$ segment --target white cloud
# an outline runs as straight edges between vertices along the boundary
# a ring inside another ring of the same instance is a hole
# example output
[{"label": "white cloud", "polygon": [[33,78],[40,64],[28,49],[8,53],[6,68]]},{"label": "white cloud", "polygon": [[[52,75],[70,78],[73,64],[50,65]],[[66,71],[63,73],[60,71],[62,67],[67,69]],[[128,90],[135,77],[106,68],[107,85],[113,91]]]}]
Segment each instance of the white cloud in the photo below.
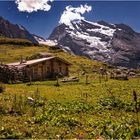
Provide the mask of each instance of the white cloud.
[{"label": "white cloud", "polygon": [[67,6],[64,11],[62,15],[61,16],[59,23],[62,24],[63,23],[67,25],[70,25],[72,23],[70,22],[76,19],[77,19],[81,20],[85,18],[81,15],[84,14],[86,12],[90,12],[92,10],[92,6],[89,6],[85,4],[84,6],[82,5],[81,5],[78,7]]},{"label": "white cloud", "polygon": [[26,12],[30,13],[35,11],[35,12],[39,10],[48,11],[51,9],[50,3],[49,5],[48,2],[52,2],[54,0],[17,0],[15,1],[18,6],[19,11]]}]

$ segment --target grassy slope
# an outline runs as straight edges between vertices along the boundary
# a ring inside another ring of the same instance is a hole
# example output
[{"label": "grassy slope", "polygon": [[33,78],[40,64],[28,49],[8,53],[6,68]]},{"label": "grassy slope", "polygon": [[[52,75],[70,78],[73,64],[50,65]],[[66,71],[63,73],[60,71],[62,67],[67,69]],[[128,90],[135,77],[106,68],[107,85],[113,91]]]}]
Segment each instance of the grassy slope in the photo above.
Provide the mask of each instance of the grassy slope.
[{"label": "grassy slope", "polygon": [[6,45],[0,45],[0,61],[4,63],[9,63],[19,61],[21,56],[21,54],[24,58],[29,57],[39,52],[50,52],[57,56],[58,56],[72,63],[74,65],[70,69],[75,71],[84,68],[82,69],[87,68],[87,72],[89,70],[91,71],[93,67],[94,66],[98,67],[98,68],[102,66],[102,63],[96,62],[97,61],[92,61],[84,57],[74,56],[67,53],[61,51],[57,51],[49,50],[47,46],[29,46],[13,45],[8,45],[4,44]]},{"label": "grassy slope", "polygon": [[[99,79],[99,75],[92,73],[92,67],[99,67],[103,64],[95,61],[92,61],[86,58],[75,56],[73,56],[63,52],[55,52],[55,55],[62,57],[71,62],[73,65],[70,70],[71,75],[75,75],[80,77],[80,83],[64,83],[60,82],[60,87],[53,86],[56,84],[56,81],[52,81],[36,82],[29,86],[25,84],[5,85],[6,89],[5,92],[0,94],[0,107],[3,113],[0,115],[2,122],[1,120],[0,133],[1,131],[0,137],[13,138],[72,138],[95,138],[99,136],[106,138],[115,138],[113,139],[123,138],[123,139],[135,137],[140,132],[135,132],[137,127],[136,116],[134,112],[134,108],[132,90],[136,90],[137,93],[140,93],[139,79],[131,79],[128,81],[121,81],[111,80],[105,81],[103,77],[100,83]],[[20,46],[4,45],[0,47],[0,59],[5,63],[13,62],[18,61],[21,55],[28,57],[35,53],[39,52],[50,51],[47,46],[38,47],[34,46],[30,47],[24,46]],[[28,105],[26,100],[29,96],[37,99],[38,102],[36,106],[37,107]],[[84,69],[89,72],[89,80],[90,84],[85,84],[85,76],[83,76],[78,72]],[[13,106],[16,111],[19,113],[10,115],[8,111]],[[39,91],[37,94],[37,86]]]}]

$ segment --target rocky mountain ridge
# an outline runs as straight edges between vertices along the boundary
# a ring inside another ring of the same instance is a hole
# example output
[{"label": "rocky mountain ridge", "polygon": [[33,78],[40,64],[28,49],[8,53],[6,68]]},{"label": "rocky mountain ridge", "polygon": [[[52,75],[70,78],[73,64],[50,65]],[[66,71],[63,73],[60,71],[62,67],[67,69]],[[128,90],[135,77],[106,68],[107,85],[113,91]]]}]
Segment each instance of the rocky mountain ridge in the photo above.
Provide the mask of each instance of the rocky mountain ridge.
[{"label": "rocky mountain ridge", "polygon": [[38,44],[38,43],[35,39],[33,35],[26,30],[26,28],[21,25],[17,24],[13,24],[7,20],[6,20],[2,17],[0,17],[0,35],[5,37],[12,38],[17,38],[30,40],[32,43]]},{"label": "rocky mountain ridge", "polygon": [[73,20],[69,25],[61,24],[55,28],[49,37],[49,39],[54,41],[57,42],[60,47],[64,50],[68,52],[76,55],[85,56],[91,59],[109,63],[114,65],[128,67],[136,68],[140,66],[140,55],[139,57],[140,49],[140,34],[136,32],[130,27],[128,25],[122,24],[113,24],[105,22],[106,21],[91,22],[84,20]]}]

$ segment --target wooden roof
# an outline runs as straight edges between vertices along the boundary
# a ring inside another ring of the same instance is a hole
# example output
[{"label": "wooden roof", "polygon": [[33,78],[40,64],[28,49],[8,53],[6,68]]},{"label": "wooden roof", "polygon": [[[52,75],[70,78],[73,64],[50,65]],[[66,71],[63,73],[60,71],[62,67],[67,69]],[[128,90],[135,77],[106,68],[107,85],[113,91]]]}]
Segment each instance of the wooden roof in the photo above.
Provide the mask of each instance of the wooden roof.
[{"label": "wooden roof", "polygon": [[31,65],[46,61],[48,60],[55,59],[59,60],[68,65],[70,65],[72,64],[63,59],[58,57],[52,56],[51,57],[41,58],[27,61],[21,63],[21,62],[10,63],[6,65],[10,66],[14,66],[20,68],[28,66],[26,65]]}]

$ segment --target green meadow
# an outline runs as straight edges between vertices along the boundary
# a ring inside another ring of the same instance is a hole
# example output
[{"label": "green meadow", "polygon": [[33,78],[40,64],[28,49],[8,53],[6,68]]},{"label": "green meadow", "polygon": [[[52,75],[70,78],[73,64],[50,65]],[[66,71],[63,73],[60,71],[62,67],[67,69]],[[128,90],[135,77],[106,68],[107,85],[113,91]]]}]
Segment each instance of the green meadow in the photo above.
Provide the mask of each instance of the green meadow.
[{"label": "green meadow", "polygon": [[[14,84],[0,84],[0,138],[6,138],[4,139],[12,138],[16,139],[20,138],[53,139],[139,139],[140,137],[139,115],[140,107],[140,78],[129,78],[129,80],[114,80],[104,76],[100,76],[98,71],[100,67],[106,67],[109,72],[113,69],[109,65],[87,59],[86,57],[74,56],[56,49],[46,46],[30,46],[15,44],[16,45],[0,44],[0,61],[3,63],[9,63],[19,61],[21,55],[24,57],[30,57],[39,52],[50,52],[72,63],[70,70],[70,76],[75,76],[79,78],[79,82],[71,82],[63,83],[61,77],[58,81],[59,85],[57,85],[57,81],[40,81],[28,83]],[[32,97],[32,101],[28,99]],[[85,75],[82,74],[84,70]]]}]

